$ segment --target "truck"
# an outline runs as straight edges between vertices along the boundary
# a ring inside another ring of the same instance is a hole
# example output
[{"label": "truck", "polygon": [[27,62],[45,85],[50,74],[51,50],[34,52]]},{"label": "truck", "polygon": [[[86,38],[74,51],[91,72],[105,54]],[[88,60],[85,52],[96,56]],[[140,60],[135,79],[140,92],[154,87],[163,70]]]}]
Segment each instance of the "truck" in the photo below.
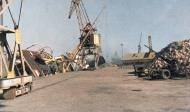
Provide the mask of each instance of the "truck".
[{"label": "truck", "polygon": [[153,62],[153,60],[155,57],[155,52],[143,52],[139,53],[130,53],[126,54],[122,60],[123,64],[126,65],[132,65],[134,69],[135,74],[140,77],[143,76],[144,71],[147,65],[148,65]]},{"label": "truck", "polygon": [[141,43],[140,45],[141,41],[142,33],[141,34],[140,41],[138,47],[138,53],[128,53],[125,55],[124,56],[122,59],[123,66],[124,65],[128,65],[126,66],[130,65],[130,66],[132,65],[134,69],[135,74],[139,77],[145,76],[144,75],[144,71],[146,67],[147,66],[152,63],[155,58],[156,58],[156,52],[153,51],[152,46],[152,41],[151,36],[148,36],[148,47],[146,44],[145,47],[146,47],[150,50],[147,52],[141,52]]}]

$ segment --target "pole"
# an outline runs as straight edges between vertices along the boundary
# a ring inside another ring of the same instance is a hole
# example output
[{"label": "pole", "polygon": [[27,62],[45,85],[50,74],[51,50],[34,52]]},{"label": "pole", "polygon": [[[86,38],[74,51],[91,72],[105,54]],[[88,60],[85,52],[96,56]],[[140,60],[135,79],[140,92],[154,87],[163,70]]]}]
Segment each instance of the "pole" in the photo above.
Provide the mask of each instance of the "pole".
[{"label": "pole", "polygon": [[[0,57],[0,78],[4,77],[3,76],[2,73],[3,75],[3,64],[2,60],[3,62],[2,57]],[[3,2],[4,1],[0,0],[0,11],[3,10]],[[0,25],[3,25],[3,13],[0,17]],[[1,33],[0,38],[2,38],[2,34]]]},{"label": "pole", "polygon": [[150,35],[149,34],[148,39],[149,51],[150,52],[152,52],[152,48],[153,50],[152,45],[152,40]]},{"label": "pole", "polygon": [[122,43],[120,44],[121,48],[121,55],[123,59],[123,48],[124,44]]},{"label": "pole", "polygon": [[[0,11],[4,10],[3,9],[3,0],[0,0]],[[3,13],[0,17],[0,25],[3,25]]]}]

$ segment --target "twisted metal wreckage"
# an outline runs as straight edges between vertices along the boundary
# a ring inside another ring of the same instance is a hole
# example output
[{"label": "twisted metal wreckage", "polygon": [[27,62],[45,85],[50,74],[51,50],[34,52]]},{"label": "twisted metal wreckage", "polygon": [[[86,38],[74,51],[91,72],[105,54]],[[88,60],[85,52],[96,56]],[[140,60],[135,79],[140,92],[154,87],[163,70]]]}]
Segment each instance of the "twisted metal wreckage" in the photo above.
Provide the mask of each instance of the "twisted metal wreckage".
[{"label": "twisted metal wreckage", "polygon": [[[40,45],[36,44],[35,44],[31,46],[24,50],[23,49],[23,54],[25,58],[26,68],[26,70],[28,74],[32,74],[35,77],[51,75],[56,73],[57,71],[58,73],[57,62],[54,58],[53,55],[53,51],[50,47],[46,46],[47,47],[41,47]],[[39,48],[36,47],[40,46],[39,47]]]}]

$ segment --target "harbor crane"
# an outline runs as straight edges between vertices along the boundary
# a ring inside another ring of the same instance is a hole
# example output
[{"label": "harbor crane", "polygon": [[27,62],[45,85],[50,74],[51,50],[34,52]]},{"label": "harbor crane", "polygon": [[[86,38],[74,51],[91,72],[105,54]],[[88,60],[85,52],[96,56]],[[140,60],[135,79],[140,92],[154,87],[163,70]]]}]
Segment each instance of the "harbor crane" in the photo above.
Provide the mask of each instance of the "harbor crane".
[{"label": "harbor crane", "polygon": [[99,63],[99,59],[104,57],[101,56],[101,39],[100,34],[97,33],[97,29],[95,27],[95,22],[92,23],[89,18],[86,10],[84,6],[84,4],[82,0],[72,0],[71,3],[69,14],[69,19],[71,18],[74,12],[76,12],[76,14],[80,31],[80,42],[77,46],[75,50],[71,53],[70,52],[68,57],[70,61],[69,61],[66,66],[66,70],[67,72],[70,66],[71,66],[73,62],[80,66],[80,68],[82,68],[86,65],[89,65],[90,67],[97,68]]},{"label": "harbor crane", "polygon": [[[0,46],[0,90],[3,90],[3,97],[6,99],[12,99],[19,95],[21,95],[30,92],[32,88],[32,76],[30,76],[26,73],[25,68],[24,60],[25,62],[25,60],[23,56],[21,44],[22,44],[22,40],[20,27],[20,23],[22,8],[23,0],[20,0],[20,9],[19,13],[18,22],[16,22],[11,11],[10,6],[13,0],[0,0]],[[6,11],[8,11],[12,20],[14,28],[9,28],[5,26],[3,22],[4,16],[3,16]],[[12,51],[8,41],[7,39],[9,34],[14,34],[15,36],[14,46],[14,50]]]}]

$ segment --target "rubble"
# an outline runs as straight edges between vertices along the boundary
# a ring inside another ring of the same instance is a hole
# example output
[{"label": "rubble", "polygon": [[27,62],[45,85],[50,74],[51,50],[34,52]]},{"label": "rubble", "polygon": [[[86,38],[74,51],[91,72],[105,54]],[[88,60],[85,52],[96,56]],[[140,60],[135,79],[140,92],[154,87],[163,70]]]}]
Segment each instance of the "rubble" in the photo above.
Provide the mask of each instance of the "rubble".
[{"label": "rubble", "polygon": [[179,74],[190,73],[190,39],[186,40],[177,42],[170,43],[167,47],[163,48],[157,55],[157,57],[151,65],[150,68],[155,69],[168,69],[172,72],[179,73]]},{"label": "rubble", "polygon": [[36,45],[32,45],[32,47],[28,47],[31,49],[29,49],[23,50],[23,54],[25,58],[25,62],[27,66],[26,66],[28,74],[32,74],[35,77],[44,76],[54,74],[58,71],[57,63],[53,56],[53,52],[52,50],[48,51],[47,48],[52,49],[48,47],[40,47],[42,48],[35,50],[37,49],[32,49],[30,48],[36,47]]}]

